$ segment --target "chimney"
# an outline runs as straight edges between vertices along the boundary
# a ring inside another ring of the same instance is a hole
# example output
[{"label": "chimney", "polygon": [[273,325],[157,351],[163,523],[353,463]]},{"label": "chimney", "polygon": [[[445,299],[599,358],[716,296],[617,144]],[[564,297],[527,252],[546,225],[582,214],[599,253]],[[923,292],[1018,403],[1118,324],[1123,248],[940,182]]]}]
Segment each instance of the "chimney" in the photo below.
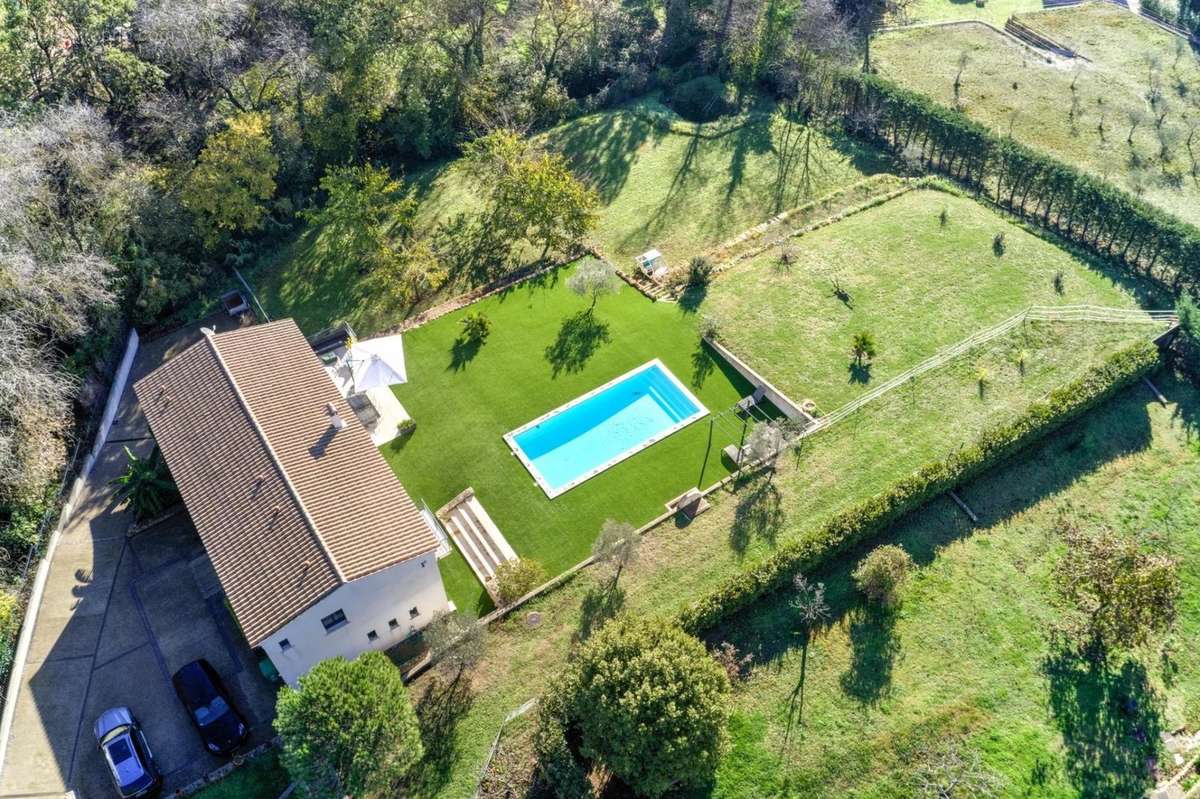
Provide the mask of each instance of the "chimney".
[{"label": "chimney", "polygon": [[335,431],[341,431],[345,426],[345,421],[338,413],[334,403],[331,402],[327,404],[326,410],[330,417],[330,423]]}]

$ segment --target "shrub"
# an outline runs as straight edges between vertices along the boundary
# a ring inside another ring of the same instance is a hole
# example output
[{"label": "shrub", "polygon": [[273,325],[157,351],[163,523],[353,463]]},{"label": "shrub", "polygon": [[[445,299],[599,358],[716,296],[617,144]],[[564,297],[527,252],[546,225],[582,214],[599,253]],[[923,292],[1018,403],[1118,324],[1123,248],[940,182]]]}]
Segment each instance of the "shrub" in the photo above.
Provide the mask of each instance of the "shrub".
[{"label": "shrub", "polygon": [[379,795],[390,792],[424,754],[416,715],[397,667],[382,652],[370,651],[351,661],[338,657],[322,661],[299,680],[299,688],[284,687],[277,698],[275,728],[282,740],[281,759],[290,777],[298,784],[298,795],[308,797]]},{"label": "shrub", "polygon": [[912,557],[903,549],[896,545],[884,545],[876,548],[861,560],[852,574],[853,580],[860,591],[871,601],[887,606],[894,605],[898,599],[897,592],[906,579],[913,565]]},{"label": "shrub", "polygon": [[488,336],[492,327],[492,321],[485,315],[478,311],[467,314],[460,322],[463,339],[468,342],[477,344],[483,342]]},{"label": "shrub", "polygon": [[705,314],[700,317],[698,324],[698,333],[700,337],[714,340],[718,337],[720,325],[719,320],[711,314]]},{"label": "shrub", "polygon": [[1065,276],[1063,270],[1058,269],[1053,277],[1053,287],[1056,293],[1060,295],[1064,294],[1065,288]]},{"label": "shrub", "polygon": [[682,626],[689,631],[704,630],[726,616],[742,609],[759,598],[786,585],[797,571],[809,570],[855,544],[878,533],[905,514],[926,504],[931,499],[987,470],[1075,418],[1157,367],[1160,363],[1157,348],[1147,340],[1123,349],[1071,382],[1051,392],[1045,399],[1032,403],[1020,417],[984,431],[972,445],[966,446],[941,459],[928,463],[875,496],[840,513],[814,531],[780,547],[770,557],[726,580],[721,586],[679,614]]},{"label": "shrub", "polygon": [[729,684],[725,671],[708,654],[701,643],[673,625],[657,619],[623,616],[609,623],[587,641],[564,682],[566,713],[579,734],[581,754],[599,761],[638,795],[656,797],[670,790],[702,785],[713,775],[723,746]]},{"label": "shrub", "polygon": [[949,216],[948,209],[944,206],[939,213],[939,223],[941,227],[947,226],[949,221]]},{"label": "shrub", "polygon": [[519,558],[503,562],[496,570],[495,575],[496,591],[500,605],[508,606],[543,583],[548,579],[544,568],[535,560]]},{"label": "shrub", "polygon": [[397,424],[397,434],[399,438],[404,438],[410,436],[415,430],[417,426],[416,421],[408,417]]},{"label": "shrub", "polygon": [[725,671],[730,683],[741,681],[745,678],[754,658],[753,653],[741,654],[735,645],[726,641],[713,649],[710,654],[713,658]]},{"label": "shrub", "polygon": [[727,99],[730,93],[727,85],[714,76],[706,75],[685,82],[676,87],[670,99],[670,105],[681,116],[693,122],[711,122],[734,109],[732,103]]},{"label": "shrub", "polygon": [[1006,250],[1006,234],[1003,232],[999,232],[994,235],[992,243],[992,248],[994,255],[998,257],[1003,256]]},{"label": "shrub", "polygon": [[857,333],[853,336],[851,348],[851,355],[855,359],[856,363],[861,364],[864,359],[869,361],[875,357],[876,353],[876,347],[873,335],[866,331]]},{"label": "shrub", "polygon": [[698,287],[707,286],[710,281],[714,269],[714,265],[708,258],[701,256],[696,256],[690,260],[688,266],[687,285],[690,287]]}]

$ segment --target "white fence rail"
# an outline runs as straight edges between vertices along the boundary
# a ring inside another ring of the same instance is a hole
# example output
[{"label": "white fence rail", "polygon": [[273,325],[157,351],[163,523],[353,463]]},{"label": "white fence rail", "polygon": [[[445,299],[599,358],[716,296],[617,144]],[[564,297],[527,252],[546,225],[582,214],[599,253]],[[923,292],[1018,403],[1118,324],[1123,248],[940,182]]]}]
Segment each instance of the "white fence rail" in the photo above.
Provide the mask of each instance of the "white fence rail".
[{"label": "white fence rail", "polygon": [[801,434],[806,436],[832,425],[886,393],[931,370],[940,367],[969,350],[1001,336],[1028,321],[1082,321],[1102,323],[1145,324],[1160,328],[1168,328],[1178,323],[1177,315],[1172,311],[1126,309],[1087,305],[1033,306],[993,326],[979,331],[876,387],[817,420],[815,425],[809,427]]}]

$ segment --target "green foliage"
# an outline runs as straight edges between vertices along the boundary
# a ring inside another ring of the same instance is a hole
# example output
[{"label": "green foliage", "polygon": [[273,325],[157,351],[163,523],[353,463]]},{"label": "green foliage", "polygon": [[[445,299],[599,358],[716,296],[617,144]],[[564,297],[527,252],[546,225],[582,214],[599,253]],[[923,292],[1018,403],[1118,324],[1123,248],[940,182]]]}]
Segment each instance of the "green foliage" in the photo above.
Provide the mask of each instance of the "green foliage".
[{"label": "green foliage", "polygon": [[1004,232],[997,232],[993,238],[992,243],[992,250],[994,255],[998,257],[1003,256],[1006,250],[1006,237]]},{"label": "green foliage", "polygon": [[320,181],[320,189],[325,195],[325,202],[320,208],[303,212],[302,216],[313,225],[324,229],[324,233],[337,248],[338,257],[348,258],[368,270],[380,267],[393,257],[398,244],[403,244],[411,237],[417,208],[417,200],[405,194],[402,183],[392,179],[386,167],[368,164],[361,166],[337,166],[327,169]]},{"label": "green foliage", "polygon": [[862,364],[864,360],[870,360],[874,358],[877,353],[875,340],[873,334],[867,331],[862,331],[853,335],[851,346],[851,354],[857,364]]},{"label": "green foliage", "polygon": [[592,556],[597,561],[608,565],[615,570],[614,582],[618,579],[623,569],[636,561],[641,537],[631,524],[618,522],[612,519],[606,519],[592,547]]},{"label": "green foliage", "polygon": [[696,256],[691,259],[688,264],[687,285],[690,287],[700,287],[707,286],[711,279],[715,266],[709,258],[702,256]]},{"label": "green foliage", "polygon": [[1181,356],[1181,361],[1185,371],[1189,372],[1195,379],[1200,380],[1200,307],[1192,297],[1185,295],[1179,298],[1175,307],[1179,320],[1179,329],[1177,349]]},{"label": "green foliage", "polygon": [[1066,544],[1066,552],[1055,568],[1056,586],[1060,596],[1076,610],[1066,628],[1081,648],[1103,657],[1112,651],[1133,648],[1146,644],[1154,635],[1166,632],[1173,624],[1178,612],[1181,587],[1176,560],[1164,554],[1144,551],[1135,538],[1120,535],[1108,529],[1090,532],[1074,519],[1063,517],[1060,521],[1060,533]]},{"label": "green foliage", "polygon": [[283,687],[277,699],[275,729],[282,739],[281,759],[291,778],[298,783],[298,794],[311,799],[339,799],[347,795],[395,795],[400,782],[424,753],[416,715],[398,670],[382,652],[369,651],[350,662],[340,657],[322,661],[300,679],[298,688]]},{"label": "green foliage", "polygon": [[468,611],[457,611],[450,613],[439,612],[435,617],[421,632],[422,640],[426,646],[433,661],[451,666],[460,673],[472,667],[484,657],[487,645],[487,627],[479,623],[478,617]]},{"label": "green foliage", "polygon": [[528,558],[520,558],[504,562],[498,566],[495,573],[496,592],[500,605],[509,605],[546,581],[548,577],[544,567],[536,561]]},{"label": "green foliage", "polygon": [[461,319],[462,336],[465,341],[476,344],[482,343],[490,333],[492,326],[491,320],[481,312],[477,311],[469,313]]},{"label": "green foliage", "polygon": [[563,684],[565,713],[579,734],[581,753],[604,764],[638,795],[656,797],[674,788],[702,785],[714,770],[723,746],[729,684],[725,671],[707,654],[702,644],[674,626],[658,620],[622,616],[599,629],[581,649]]},{"label": "green foliage", "polygon": [[118,500],[127,502],[137,522],[142,522],[158,516],[171,506],[180,501],[179,491],[168,470],[160,450],[156,445],[148,458],[139,458],[126,446],[127,467],[125,473],[112,480],[111,484],[116,487],[115,495]]},{"label": "green foliage", "polygon": [[692,79],[677,86],[671,94],[670,103],[676,112],[685,118],[694,122],[710,122],[732,111],[733,105],[728,98],[731,91],[719,78],[709,75]]},{"label": "green foliage", "polygon": [[231,117],[224,128],[210,136],[199,156],[197,163],[185,180],[181,192],[182,204],[195,215],[201,235],[209,245],[215,245],[227,234],[256,230],[261,227],[266,213],[265,202],[274,196],[279,162],[273,151],[267,114],[246,112]]},{"label": "green foliage", "polygon": [[877,547],[861,560],[852,574],[853,580],[860,591],[871,601],[887,606],[895,605],[898,600],[898,590],[906,580],[913,566],[913,559],[902,547],[890,544]]},{"label": "green foliage", "polygon": [[1070,383],[1052,391],[1046,398],[1034,403],[1016,419],[988,429],[972,444],[928,464],[874,497],[838,514],[817,531],[779,547],[769,558],[736,575],[681,613],[680,621],[687,630],[702,630],[786,584],[793,574],[815,568],[855,544],[872,537],[906,513],[1015,454],[1111,396],[1121,388],[1160,366],[1158,350],[1150,342],[1139,342],[1120,351]]}]

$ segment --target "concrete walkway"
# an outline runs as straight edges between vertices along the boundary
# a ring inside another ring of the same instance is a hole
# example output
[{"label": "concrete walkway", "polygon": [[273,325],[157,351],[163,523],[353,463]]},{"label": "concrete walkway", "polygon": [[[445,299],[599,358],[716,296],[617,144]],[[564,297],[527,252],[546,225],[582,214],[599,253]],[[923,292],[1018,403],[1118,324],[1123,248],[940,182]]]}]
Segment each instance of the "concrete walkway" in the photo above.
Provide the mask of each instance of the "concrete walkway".
[{"label": "concrete walkway", "polygon": [[[113,426],[54,551],[17,693],[12,732],[4,764],[0,764],[0,797],[61,796],[70,789],[83,799],[114,796],[90,730],[94,719],[106,706],[129,705],[144,726],[170,792],[207,772],[222,762],[206,754],[171,688],[167,672],[180,657],[207,656],[227,679],[261,737],[269,732],[272,692],[254,671],[253,659],[220,602],[191,602],[188,619],[171,618],[174,609],[203,591],[176,563],[193,563],[204,552],[184,513],[152,535],[127,536],[133,518],[127,510],[116,507],[110,481],[125,471],[125,446],[139,456],[148,455],[154,445],[130,386],[199,335],[197,324],[178,333],[143,346],[136,359]],[[183,646],[173,639],[197,631]]]}]

